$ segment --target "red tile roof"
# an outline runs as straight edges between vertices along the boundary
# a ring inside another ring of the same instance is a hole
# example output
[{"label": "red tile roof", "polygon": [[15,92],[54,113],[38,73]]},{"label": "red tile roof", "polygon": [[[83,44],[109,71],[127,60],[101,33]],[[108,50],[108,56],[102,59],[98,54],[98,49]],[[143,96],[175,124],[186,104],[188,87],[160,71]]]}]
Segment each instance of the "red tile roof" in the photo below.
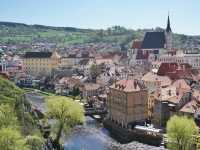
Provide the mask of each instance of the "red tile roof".
[{"label": "red tile roof", "polygon": [[97,90],[101,87],[100,84],[90,83],[85,83],[84,86],[84,90],[89,91]]},{"label": "red tile roof", "polygon": [[182,90],[184,92],[188,92],[192,89],[191,88],[186,82],[184,79],[178,79],[180,80],[176,80],[172,85],[176,87],[177,90]]},{"label": "red tile roof", "polygon": [[141,49],[142,41],[134,40],[132,44],[132,48],[135,49]]},{"label": "red tile roof", "polygon": [[157,74],[163,76],[165,75],[170,77],[170,78],[174,80],[174,79],[187,78],[192,78],[191,66],[189,64],[185,64],[169,63],[162,63],[159,68]]},{"label": "red tile roof", "polygon": [[160,86],[162,87],[171,85],[171,81],[172,82],[170,78],[167,76],[160,76],[152,72],[149,72],[145,74],[142,78],[143,81],[148,82],[156,82],[154,83],[158,82],[156,83],[160,82]]},{"label": "red tile roof", "polygon": [[193,114],[198,110],[199,107],[200,109],[200,101],[196,99],[194,99],[190,101],[183,106],[180,110],[180,112],[188,113]]}]

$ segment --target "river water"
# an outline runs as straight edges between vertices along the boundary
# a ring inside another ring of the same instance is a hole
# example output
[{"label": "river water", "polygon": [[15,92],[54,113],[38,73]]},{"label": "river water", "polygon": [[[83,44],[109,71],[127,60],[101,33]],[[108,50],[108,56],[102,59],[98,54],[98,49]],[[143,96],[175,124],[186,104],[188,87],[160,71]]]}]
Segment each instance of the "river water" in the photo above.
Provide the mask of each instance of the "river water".
[{"label": "river water", "polygon": [[121,144],[117,142],[113,139],[111,138],[109,133],[102,125],[91,118],[89,117],[86,118],[86,122],[85,124],[81,126],[77,126],[72,132],[70,136],[67,138],[64,146],[65,148],[65,150],[166,150],[162,147],[156,147],[143,144],[137,142],[133,142],[126,144]]}]

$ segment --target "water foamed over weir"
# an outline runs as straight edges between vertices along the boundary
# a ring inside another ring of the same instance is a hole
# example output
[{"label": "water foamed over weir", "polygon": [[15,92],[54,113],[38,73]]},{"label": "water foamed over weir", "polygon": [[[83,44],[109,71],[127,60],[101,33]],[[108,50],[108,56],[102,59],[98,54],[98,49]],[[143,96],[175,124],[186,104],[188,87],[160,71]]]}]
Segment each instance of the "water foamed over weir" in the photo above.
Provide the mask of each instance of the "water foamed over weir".
[{"label": "water foamed over weir", "polygon": [[165,150],[164,148],[151,146],[136,142],[135,141],[127,144],[120,144],[110,137],[109,131],[105,129],[102,125],[91,118],[90,117],[86,117],[86,122],[85,124],[81,126],[77,126],[72,132],[70,136],[66,139],[65,146],[65,150]]}]

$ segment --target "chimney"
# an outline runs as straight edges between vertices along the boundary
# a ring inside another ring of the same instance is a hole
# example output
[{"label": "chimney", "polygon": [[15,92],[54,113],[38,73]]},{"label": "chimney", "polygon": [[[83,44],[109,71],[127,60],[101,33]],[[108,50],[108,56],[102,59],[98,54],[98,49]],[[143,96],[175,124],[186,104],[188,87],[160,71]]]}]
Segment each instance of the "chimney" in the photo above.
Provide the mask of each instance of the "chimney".
[{"label": "chimney", "polygon": [[171,96],[171,90],[168,91],[169,96]]}]

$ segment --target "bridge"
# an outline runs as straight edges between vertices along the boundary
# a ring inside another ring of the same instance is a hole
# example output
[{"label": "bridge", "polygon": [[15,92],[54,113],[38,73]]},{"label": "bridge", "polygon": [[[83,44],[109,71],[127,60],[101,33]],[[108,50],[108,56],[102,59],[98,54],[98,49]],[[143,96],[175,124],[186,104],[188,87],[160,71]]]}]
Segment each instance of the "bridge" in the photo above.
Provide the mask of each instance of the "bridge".
[{"label": "bridge", "polygon": [[95,108],[91,107],[89,108],[85,108],[85,116],[89,116],[96,120],[102,120],[105,116],[107,113],[107,109],[105,108]]},{"label": "bridge", "polygon": [[103,115],[107,114],[107,110],[104,108],[85,108],[85,114],[86,116],[95,115]]}]

